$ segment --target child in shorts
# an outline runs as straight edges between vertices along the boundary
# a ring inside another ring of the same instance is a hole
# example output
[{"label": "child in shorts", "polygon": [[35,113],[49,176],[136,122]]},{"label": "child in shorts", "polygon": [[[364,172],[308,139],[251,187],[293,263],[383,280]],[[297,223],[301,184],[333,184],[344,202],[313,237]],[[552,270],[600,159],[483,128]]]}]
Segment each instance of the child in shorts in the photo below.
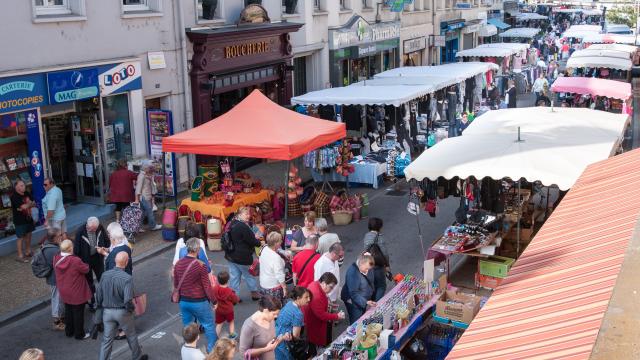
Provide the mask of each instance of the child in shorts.
[{"label": "child in shorts", "polygon": [[229,338],[233,339],[238,336],[235,332],[234,315],[234,305],[238,303],[240,299],[231,288],[227,287],[230,277],[229,273],[225,271],[220,271],[217,276],[218,282],[218,286],[215,287],[217,303],[217,307],[215,312],[216,332],[219,337],[224,324],[228,322],[229,328]]}]

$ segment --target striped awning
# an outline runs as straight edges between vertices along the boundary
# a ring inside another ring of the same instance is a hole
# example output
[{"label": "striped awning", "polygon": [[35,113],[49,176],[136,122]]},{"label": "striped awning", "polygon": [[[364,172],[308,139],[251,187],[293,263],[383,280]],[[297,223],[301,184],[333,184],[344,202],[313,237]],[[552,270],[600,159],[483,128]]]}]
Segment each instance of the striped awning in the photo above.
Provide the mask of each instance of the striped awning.
[{"label": "striped awning", "polygon": [[590,165],[584,172],[511,269],[509,275],[493,294],[446,359],[482,360],[557,359],[588,359],[594,346],[631,238],[640,213],[640,151],[636,150]]}]

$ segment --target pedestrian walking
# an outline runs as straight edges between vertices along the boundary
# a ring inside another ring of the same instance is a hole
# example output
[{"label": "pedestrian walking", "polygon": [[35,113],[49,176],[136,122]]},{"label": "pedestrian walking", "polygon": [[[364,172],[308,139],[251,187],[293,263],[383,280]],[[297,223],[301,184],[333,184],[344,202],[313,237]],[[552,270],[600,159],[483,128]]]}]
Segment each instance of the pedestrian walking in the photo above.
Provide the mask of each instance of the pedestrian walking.
[{"label": "pedestrian walking", "polygon": [[303,250],[305,243],[307,238],[312,235],[316,235],[318,232],[315,226],[316,214],[314,211],[309,211],[304,214],[304,226],[298,230],[294,233],[290,249],[293,253]]},{"label": "pedestrian walking", "polygon": [[159,230],[163,227],[156,223],[154,209],[154,197],[157,192],[157,190],[154,179],[155,167],[153,164],[146,164],[138,175],[136,182],[135,197],[135,203],[139,203],[147,219],[149,229],[153,231]]},{"label": "pedestrian walking", "polygon": [[358,258],[355,263],[352,264],[347,271],[345,281],[341,291],[341,298],[345,304],[348,314],[350,323],[357,321],[365,312],[368,306],[373,307],[376,303],[373,299],[375,290],[373,273],[371,269],[375,264],[371,255],[367,253],[363,253]]},{"label": "pedestrian walking", "polygon": [[119,328],[123,330],[134,360],[147,360],[148,356],[142,353],[142,349],[139,344],[134,319],[134,309],[133,301],[134,293],[132,276],[126,272],[126,266],[130,261],[128,253],[124,252],[119,252],[115,258],[115,267],[104,272],[98,285],[96,295],[96,302],[98,306],[96,321],[98,323],[102,322],[104,327],[103,337],[99,357],[100,360],[111,360],[112,347]]},{"label": "pedestrian walking", "polygon": [[544,90],[545,84],[548,88],[548,82],[546,78],[545,77],[544,72],[541,72],[538,77],[535,81],[532,87],[532,91],[534,92],[536,96],[535,103],[537,104],[541,97]]},{"label": "pedestrian walking", "polygon": [[307,240],[303,250],[297,253],[292,260],[293,283],[299,286],[305,287],[314,280],[314,266],[321,256],[316,250],[319,239],[318,239],[317,235],[312,235]]},{"label": "pedestrian walking", "polygon": [[230,287],[229,289],[228,284],[230,277],[229,273],[225,271],[220,271],[217,276],[218,284],[214,289],[217,302],[217,306],[215,311],[216,333],[219,338],[223,325],[226,323],[229,327],[229,338],[234,339],[238,336],[235,332],[235,315],[234,306],[239,302],[239,298],[235,292]]},{"label": "pedestrian walking", "polygon": [[365,234],[363,239],[364,245],[364,250],[367,251],[373,244],[377,244],[380,248],[385,256],[385,257],[389,258],[389,254],[387,246],[383,235],[382,234],[383,223],[382,219],[375,217],[369,218],[368,227],[369,231]]},{"label": "pedestrian walking", "polygon": [[230,280],[230,286],[239,297],[240,295],[240,285],[243,278],[251,293],[252,300],[258,300],[261,296],[259,292],[258,285],[255,278],[249,272],[249,267],[253,262],[254,249],[262,244],[256,237],[249,225],[250,217],[250,208],[241,206],[235,219],[230,222],[228,229],[230,238],[233,245],[232,251],[225,250],[225,258],[228,262],[229,266]]},{"label": "pedestrian walking", "polygon": [[315,224],[319,237],[317,249],[317,253],[324,254],[329,250],[330,246],[337,242],[340,242],[339,236],[335,233],[328,233],[328,224],[326,218],[316,218]]},{"label": "pedestrian walking", "polygon": [[327,295],[333,304],[338,300],[340,290],[340,269],[339,260],[344,257],[344,248],[340,243],[336,243],[331,246],[329,251],[320,257],[314,265],[314,281],[319,281],[322,275],[328,272],[332,273],[337,278],[336,287]]},{"label": "pedestrian walking", "polygon": [[51,227],[60,229],[64,238],[67,239],[66,213],[63,202],[63,194],[60,188],[56,186],[52,178],[45,178],[44,182],[43,182],[46,193],[45,197],[43,198],[42,205],[45,216],[45,226],[51,229]]},{"label": "pedestrian walking", "polygon": [[319,279],[309,284],[308,288],[311,298],[309,304],[303,308],[305,327],[305,331],[309,343],[318,347],[324,347],[332,341],[331,332],[332,322],[345,319],[345,315],[342,311],[335,313],[328,312],[330,301],[328,296],[334,289],[338,288],[338,279],[332,272],[326,272],[319,277]]},{"label": "pedestrian walking", "polygon": [[18,360],[45,360],[44,353],[41,349],[35,348],[29,348],[22,353]]},{"label": "pedestrian walking", "polygon": [[35,228],[34,224],[34,220],[31,213],[36,205],[31,194],[27,191],[24,181],[20,180],[16,180],[14,184],[14,191],[10,198],[13,222],[17,239],[16,241],[17,251],[17,261],[25,263],[29,262],[28,258],[32,257],[31,247],[32,233]]},{"label": "pedestrian walking", "polygon": [[182,334],[183,336],[184,343],[181,348],[181,360],[204,360],[205,356],[202,351],[197,348],[197,343],[200,337],[199,327],[196,323],[192,323],[184,327]]},{"label": "pedestrian walking", "polygon": [[205,360],[233,360],[237,349],[236,341],[226,338],[220,338],[216,343],[213,350],[209,354]]},{"label": "pedestrian walking", "polygon": [[275,360],[275,349],[281,341],[290,339],[290,336],[276,337],[275,320],[278,316],[282,306],[279,300],[267,295],[258,299],[258,310],[248,318],[244,322],[241,330],[239,348],[242,355],[246,359]]},{"label": "pedestrian walking", "polygon": [[109,248],[110,242],[107,233],[100,223],[98,218],[94,217],[89,217],[85,225],[78,230],[73,244],[74,251],[74,255],[78,256],[85,264],[89,265],[89,271],[86,276],[89,285],[92,293],[92,300],[89,305],[93,311],[95,307],[93,299],[95,295],[95,288],[94,277],[99,282],[104,269],[104,256],[98,252],[98,248]]},{"label": "pedestrian walking", "polygon": [[138,177],[138,176],[135,172],[128,170],[126,160],[122,159],[117,161],[117,169],[110,175],[109,180],[108,200],[116,206],[115,212],[116,222],[120,221],[122,211],[131,203],[135,201],[135,190],[134,185]]},{"label": "pedestrian walking", "polygon": [[[45,279],[51,290],[51,313],[53,320],[53,328],[56,330],[65,330],[64,319],[64,303],[62,302],[56,280],[56,274],[53,267],[54,265],[54,257],[60,253],[60,249],[59,246],[62,240],[62,235],[59,229],[53,228],[47,230],[47,236],[43,245],[40,251],[43,258],[44,262],[48,267],[48,272]],[[39,255],[36,255],[35,261],[40,262]]]},{"label": "pedestrian walking", "polygon": [[[300,339],[302,330],[304,326],[304,317],[301,308],[307,306],[310,301],[310,291],[303,287],[297,286],[291,290],[291,300],[287,302],[280,312],[275,322],[276,328],[276,336],[281,336],[290,335],[291,340]],[[275,349],[276,360],[295,360],[289,350],[289,345],[288,341],[282,341]]]},{"label": "pedestrian walking", "polygon": [[202,261],[207,268],[208,272],[211,272],[211,265],[207,256],[205,244],[202,238],[204,234],[201,234],[200,227],[193,222],[189,222],[186,227],[185,232],[185,236],[177,241],[176,244],[173,261],[173,266],[181,259],[187,255],[186,243],[186,239],[197,238],[200,246],[200,249],[198,253],[198,260]]},{"label": "pedestrian walking", "polygon": [[277,232],[270,232],[266,237],[267,246],[263,247],[259,258],[260,268],[259,279],[262,295],[269,295],[278,299],[282,304],[287,295],[287,287],[285,279],[285,260],[276,252],[281,248],[282,242],[282,235]]},{"label": "pedestrian walking", "polygon": [[510,79],[509,81],[508,79],[508,90],[507,90],[505,102],[507,103],[507,107],[510,108],[516,108],[517,106],[517,93],[514,80]]},{"label": "pedestrian walking", "polygon": [[60,254],[55,255],[53,261],[57,287],[65,307],[65,335],[68,337],[73,337],[78,340],[82,340],[89,337],[89,333],[85,332],[84,325],[84,308],[86,303],[90,300],[92,295],[85,275],[89,272],[89,266],[83,262],[80,258],[74,255],[73,244],[71,240],[64,240],[60,245]]},{"label": "pedestrian walking", "polygon": [[177,262],[174,268],[174,274],[173,278],[174,288],[179,294],[179,304],[184,327],[197,320],[204,329],[207,340],[207,352],[211,351],[217,339],[214,321],[213,308],[216,304],[216,299],[207,269],[197,258],[200,247],[197,238],[192,238],[187,241],[186,247],[188,252],[187,256]]},{"label": "pedestrian walking", "polygon": [[[107,227],[108,236],[110,240],[110,248],[98,248],[97,251],[104,256],[106,256],[105,263],[105,271],[113,269],[116,265],[115,259],[119,252],[126,252],[128,256],[128,259],[131,259],[131,249],[129,246],[122,228],[119,223],[113,222]],[[129,275],[132,275],[132,263],[130,260],[126,265],[125,270]]]}]

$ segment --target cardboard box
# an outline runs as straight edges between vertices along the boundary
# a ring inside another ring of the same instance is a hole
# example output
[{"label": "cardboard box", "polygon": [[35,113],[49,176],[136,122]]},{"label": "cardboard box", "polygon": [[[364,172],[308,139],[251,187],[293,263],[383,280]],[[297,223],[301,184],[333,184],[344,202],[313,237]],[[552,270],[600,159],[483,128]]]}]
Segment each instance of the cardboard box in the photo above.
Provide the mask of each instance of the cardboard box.
[{"label": "cardboard box", "polygon": [[447,290],[436,303],[436,315],[443,318],[468,324],[471,322],[480,309],[480,297],[470,294],[459,293],[451,290]]},{"label": "cardboard box", "polygon": [[476,286],[492,290],[496,289],[503,281],[505,279],[501,278],[492,277],[476,273]]},{"label": "cardboard box", "polygon": [[479,273],[483,275],[500,278],[505,278],[507,275],[510,268],[515,261],[514,259],[500,256],[489,256],[488,258],[479,260]]}]

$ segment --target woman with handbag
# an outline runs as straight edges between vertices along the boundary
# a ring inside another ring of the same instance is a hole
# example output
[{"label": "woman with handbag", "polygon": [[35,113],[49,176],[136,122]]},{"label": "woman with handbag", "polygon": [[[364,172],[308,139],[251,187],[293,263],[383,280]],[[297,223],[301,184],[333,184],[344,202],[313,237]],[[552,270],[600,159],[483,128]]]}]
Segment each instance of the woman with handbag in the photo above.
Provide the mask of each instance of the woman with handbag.
[{"label": "woman with handbag", "polygon": [[273,297],[267,295],[258,300],[258,311],[245,320],[242,327],[240,336],[239,347],[240,351],[243,355],[245,360],[275,360],[275,349],[281,341],[290,339],[290,335],[286,335],[281,337],[276,337],[275,320],[278,316],[281,308],[281,302]]},{"label": "woman with handbag", "polygon": [[300,307],[308,305],[310,301],[310,292],[305,288],[298,286],[291,291],[291,300],[282,309],[276,321],[276,335],[281,336],[287,334],[291,334],[291,340],[281,342],[275,349],[276,360],[287,360],[308,359],[308,342],[301,338],[301,331],[304,324],[304,317]]},{"label": "woman with handbag", "polygon": [[262,249],[259,260],[260,265],[259,280],[262,294],[271,296],[277,299],[282,303],[287,295],[287,290],[285,276],[285,262],[278,253],[282,243],[282,235],[277,232],[272,232],[267,235],[267,246]]}]

